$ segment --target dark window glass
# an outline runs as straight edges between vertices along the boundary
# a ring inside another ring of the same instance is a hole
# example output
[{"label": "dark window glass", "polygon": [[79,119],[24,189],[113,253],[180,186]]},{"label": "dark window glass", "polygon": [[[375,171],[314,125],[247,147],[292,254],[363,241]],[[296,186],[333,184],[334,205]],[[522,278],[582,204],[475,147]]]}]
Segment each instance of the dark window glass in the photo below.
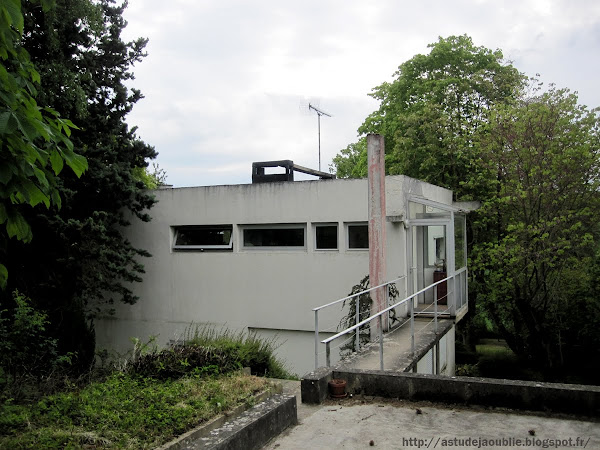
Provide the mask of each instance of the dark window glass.
[{"label": "dark window glass", "polygon": [[348,225],[348,243],[350,249],[368,249],[368,225]]},{"label": "dark window glass", "polygon": [[305,245],[304,234],[304,228],[248,228],[243,230],[244,244],[245,247],[302,247]]},{"label": "dark window glass", "polygon": [[232,225],[226,225],[224,226],[205,226],[183,227],[178,227],[176,231],[175,248],[231,248]]},{"label": "dark window glass", "polygon": [[316,249],[338,249],[338,229],[337,225],[321,225],[316,227]]}]

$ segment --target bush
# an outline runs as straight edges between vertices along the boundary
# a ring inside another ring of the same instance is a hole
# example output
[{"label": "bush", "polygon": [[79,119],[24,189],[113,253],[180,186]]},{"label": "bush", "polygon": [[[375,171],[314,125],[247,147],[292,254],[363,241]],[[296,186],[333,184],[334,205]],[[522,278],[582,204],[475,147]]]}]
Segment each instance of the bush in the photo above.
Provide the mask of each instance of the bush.
[{"label": "bush", "polygon": [[32,380],[38,383],[44,378],[49,378],[55,371],[69,365],[74,354],[59,355],[57,349],[57,340],[51,337],[46,329],[49,322],[47,315],[31,306],[31,300],[15,290],[12,297],[14,303],[9,308],[0,310],[0,386],[11,391],[9,395],[19,397]]},{"label": "bush", "polygon": [[191,374],[196,376],[213,375],[221,373],[228,373],[240,368],[235,361],[228,357],[227,353],[221,349],[187,345],[183,345],[175,348],[156,351],[142,355],[129,364],[129,373],[146,377],[151,377],[157,379],[172,379]]},{"label": "bush", "polygon": [[259,338],[255,333],[233,332],[225,329],[217,330],[211,327],[201,327],[197,326],[188,330],[180,342],[170,349],[159,350],[154,349],[146,353],[140,352],[135,352],[128,369],[129,373],[159,379],[173,379],[188,375],[199,377],[230,373],[248,366],[253,375],[264,376],[276,378],[292,378],[291,374],[287,371],[282,363],[275,358],[274,353],[276,346],[273,340]]}]

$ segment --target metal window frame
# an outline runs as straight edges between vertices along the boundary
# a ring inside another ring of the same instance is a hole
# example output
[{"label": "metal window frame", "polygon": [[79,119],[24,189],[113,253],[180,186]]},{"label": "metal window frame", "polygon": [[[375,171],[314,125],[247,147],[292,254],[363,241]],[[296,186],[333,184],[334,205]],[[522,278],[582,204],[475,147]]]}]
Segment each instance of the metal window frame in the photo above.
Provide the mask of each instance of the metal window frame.
[{"label": "metal window frame", "polygon": [[[172,250],[177,251],[193,251],[216,250],[225,250],[229,251],[233,249],[233,241],[234,229],[233,224],[220,224],[208,225],[205,224],[201,225],[184,225],[172,226],[173,232]],[[176,245],[179,231],[184,229],[221,229],[230,231],[229,244],[219,245],[202,244],[198,245]]]},{"label": "metal window frame", "polygon": [[[240,249],[244,251],[306,251],[307,247],[307,223],[268,223],[264,224],[247,224],[239,225],[238,227],[240,231]],[[303,246],[245,246],[244,231],[251,229],[303,229]]]},{"label": "metal window frame", "polygon": [[[313,228],[314,240],[314,250],[320,252],[328,252],[339,251],[340,247],[340,228],[338,222],[320,222],[318,223],[312,223]],[[318,248],[317,235],[316,229],[323,227],[336,227],[336,248]]]},{"label": "metal window frame", "polygon": [[367,240],[367,247],[350,247],[350,227],[357,226],[363,226],[367,227],[367,237],[368,235],[368,221],[358,221],[356,222],[347,222],[343,225],[345,225],[346,237],[345,241],[346,245],[346,251],[369,251],[369,244]]}]

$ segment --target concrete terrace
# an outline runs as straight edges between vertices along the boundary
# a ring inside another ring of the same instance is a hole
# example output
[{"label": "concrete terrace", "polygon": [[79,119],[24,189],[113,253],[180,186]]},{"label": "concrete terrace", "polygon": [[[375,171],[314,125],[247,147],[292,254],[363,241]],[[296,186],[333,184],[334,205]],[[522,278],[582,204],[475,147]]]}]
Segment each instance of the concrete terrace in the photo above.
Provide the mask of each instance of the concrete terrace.
[{"label": "concrete terrace", "polygon": [[[298,408],[298,425],[289,428],[262,448],[271,450],[296,449],[325,449],[342,448],[355,449],[371,447],[390,449],[445,448],[539,449],[544,448],[600,448],[600,387],[468,378],[433,376],[414,374],[399,374],[389,377],[398,382],[391,386],[384,371],[358,371],[333,373],[348,379],[350,396],[340,400],[325,399],[319,404],[301,403],[301,384],[296,381],[283,381],[283,393],[296,396]],[[437,395],[436,388],[451,393],[446,397]],[[379,391],[385,391],[381,396],[371,395]],[[438,397],[441,401],[427,400]]]},{"label": "concrete terrace", "polygon": [[[305,376],[302,381],[273,380],[281,385],[280,394],[258,404],[240,417],[234,417],[210,433],[210,438],[202,437],[172,444],[164,448],[183,449],[217,448],[222,449],[319,449],[376,447],[381,448],[484,448],[507,449],[530,448],[600,448],[600,387],[418,374],[373,370],[321,368]],[[347,381],[347,397],[336,401],[327,397],[327,380],[341,378]]]},{"label": "concrete terrace", "polygon": [[363,449],[368,447],[391,449],[444,448],[448,447],[465,449],[474,448],[516,449],[559,448],[600,448],[600,427],[597,421],[587,418],[583,420],[575,416],[552,417],[545,414],[522,413],[514,410],[457,405],[449,405],[427,402],[416,402],[378,397],[359,395],[335,402],[330,400],[319,406],[298,404],[298,425],[291,427],[262,448],[271,450],[302,449]]}]

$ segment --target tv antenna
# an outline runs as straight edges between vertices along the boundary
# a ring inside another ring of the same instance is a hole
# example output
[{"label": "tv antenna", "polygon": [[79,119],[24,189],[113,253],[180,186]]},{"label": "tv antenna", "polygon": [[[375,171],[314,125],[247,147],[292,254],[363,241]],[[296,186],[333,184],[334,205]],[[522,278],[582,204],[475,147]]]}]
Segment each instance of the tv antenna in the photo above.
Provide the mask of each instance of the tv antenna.
[{"label": "tv antenna", "polygon": [[318,146],[319,156],[318,154],[319,160],[319,171],[321,171],[321,152],[320,131],[320,119],[323,115],[328,117],[332,117],[331,115],[316,107],[309,103],[308,106],[309,111],[311,110],[315,111],[318,117]]}]

